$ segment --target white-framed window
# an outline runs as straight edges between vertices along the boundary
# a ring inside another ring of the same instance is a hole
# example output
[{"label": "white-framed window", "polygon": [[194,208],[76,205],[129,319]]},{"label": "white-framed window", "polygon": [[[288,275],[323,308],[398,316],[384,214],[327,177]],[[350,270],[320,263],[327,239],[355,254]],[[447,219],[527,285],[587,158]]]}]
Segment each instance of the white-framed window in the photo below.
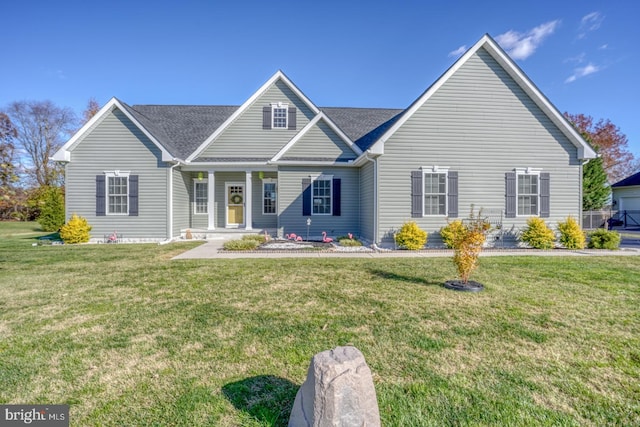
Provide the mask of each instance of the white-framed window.
[{"label": "white-framed window", "polygon": [[333,177],[331,176],[322,175],[312,181],[312,209],[311,211],[313,215],[332,215],[332,187]]},{"label": "white-framed window", "polygon": [[272,129],[288,129],[288,104],[283,103],[279,102],[280,103],[275,103],[271,105],[272,109]]},{"label": "white-framed window", "polygon": [[517,171],[517,216],[535,216],[539,215],[540,197],[539,172],[536,172],[529,170]]},{"label": "white-framed window", "polygon": [[208,179],[194,179],[194,214],[208,214]]},{"label": "white-framed window", "polygon": [[423,168],[423,194],[424,198],[423,213],[424,216],[442,215],[447,215],[447,195],[448,191],[447,184],[447,176],[448,170],[435,167],[430,168]]},{"label": "white-framed window", "polygon": [[129,215],[129,210],[128,202],[129,198],[129,173],[127,172],[114,171],[105,173],[106,177],[106,215]]},{"label": "white-framed window", "polygon": [[263,179],[262,183],[263,187],[263,215],[275,215],[277,212],[277,180],[273,179]]}]

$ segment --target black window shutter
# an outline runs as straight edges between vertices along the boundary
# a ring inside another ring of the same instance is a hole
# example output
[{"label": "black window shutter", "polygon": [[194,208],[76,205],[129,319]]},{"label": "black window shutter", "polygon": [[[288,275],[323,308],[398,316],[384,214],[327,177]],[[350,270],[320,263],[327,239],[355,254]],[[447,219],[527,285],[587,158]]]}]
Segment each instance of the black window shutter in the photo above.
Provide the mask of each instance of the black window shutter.
[{"label": "black window shutter", "polygon": [[420,169],[416,171],[411,171],[411,216],[415,218],[422,217],[423,215],[423,184],[422,179],[423,173]]},{"label": "black window shutter", "polygon": [[540,182],[540,217],[544,218],[548,218],[550,215],[550,173],[541,173],[539,178]]},{"label": "black window shutter", "polygon": [[333,187],[332,192],[333,190],[332,211],[333,216],[341,216],[341,179],[337,178],[334,178],[332,183]]},{"label": "black window shutter", "polygon": [[138,184],[139,180],[138,179],[138,175],[130,175],[128,180],[129,184],[129,216],[138,216],[138,200],[139,188]]},{"label": "black window shutter", "polygon": [[312,194],[311,185],[311,179],[306,178],[302,180],[302,191],[303,195],[302,200],[303,204],[302,209],[302,216],[311,216],[311,192]]},{"label": "black window shutter", "polygon": [[451,218],[458,218],[458,171],[448,171],[448,211],[447,215]]},{"label": "black window shutter", "polygon": [[105,185],[105,175],[96,175],[96,216],[105,216],[106,212],[105,197],[106,186]]},{"label": "black window shutter", "polygon": [[266,106],[264,107],[263,108],[263,129],[265,130],[272,129],[272,109],[270,106]]},{"label": "black window shutter", "polygon": [[296,107],[289,107],[288,110],[288,129],[291,130],[295,130],[296,128]]},{"label": "black window shutter", "polygon": [[516,192],[517,186],[517,178],[515,172],[507,172],[505,175],[505,218],[516,218],[517,204]]}]

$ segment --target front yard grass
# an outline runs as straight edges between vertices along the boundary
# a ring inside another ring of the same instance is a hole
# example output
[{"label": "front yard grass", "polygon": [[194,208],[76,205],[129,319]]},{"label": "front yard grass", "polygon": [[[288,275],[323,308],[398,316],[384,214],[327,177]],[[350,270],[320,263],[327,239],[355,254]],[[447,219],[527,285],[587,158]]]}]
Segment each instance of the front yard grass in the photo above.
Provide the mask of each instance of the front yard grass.
[{"label": "front yard grass", "polygon": [[501,425],[570,426],[640,425],[640,257],[484,257],[474,278],[487,289],[479,294],[455,293],[440,286],[456,272],[449,258],[184,260],[172,261],[172,257],[199,244],[195,242],[165,245],[121,245],[31,246],[39,234],[37,224],[0,224],[0,403],[68,403],[71,407],[71,425],[285,426],[295,394],[305,376],[311,356],[320,351],[351,343],[362,351],[373,373],[383,426]]}]

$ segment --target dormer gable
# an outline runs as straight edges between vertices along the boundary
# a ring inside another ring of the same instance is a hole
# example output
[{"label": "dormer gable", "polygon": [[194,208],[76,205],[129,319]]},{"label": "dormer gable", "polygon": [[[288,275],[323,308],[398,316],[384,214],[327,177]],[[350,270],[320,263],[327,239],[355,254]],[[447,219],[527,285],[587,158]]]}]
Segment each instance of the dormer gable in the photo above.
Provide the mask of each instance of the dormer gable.
[{"label": "dormer gable", "polygon": [[188,157],[186,161],[195,161],[207,158],[226,158],[236,156],[240,153],[251,153],[252,157],[263,158],[271,158],[285,144],[289,141],[319,113],[319,109],[300,91],[282,71],[278,71],[264,84],[232,115]]},{"label": "dormer gable", "polygon": [[301,162],[308,161],[331,162],[345,162],[355,160],[362,152],[357,145],[352,142],[325,114],[321,112],[285,146],[273,157],[272,161],[277,162]]}]

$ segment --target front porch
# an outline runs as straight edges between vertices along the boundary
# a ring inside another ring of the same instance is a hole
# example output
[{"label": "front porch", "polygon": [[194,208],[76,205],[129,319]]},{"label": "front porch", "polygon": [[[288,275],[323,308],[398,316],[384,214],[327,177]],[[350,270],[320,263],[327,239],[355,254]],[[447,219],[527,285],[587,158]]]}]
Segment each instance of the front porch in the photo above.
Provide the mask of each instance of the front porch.
[{"label": "front porch", "polygon": [[173,201],[174,217],[174,236],[186,237],[186,230],[191,230],[191,234],[198,239],[209,239],[220,232],[224,235],[228,233],[251,233],[268,231],[274,234],[277,227],[277,171],[265,170],[239,170],[235,169],[199,170],[182,170],[175,176]]}]

